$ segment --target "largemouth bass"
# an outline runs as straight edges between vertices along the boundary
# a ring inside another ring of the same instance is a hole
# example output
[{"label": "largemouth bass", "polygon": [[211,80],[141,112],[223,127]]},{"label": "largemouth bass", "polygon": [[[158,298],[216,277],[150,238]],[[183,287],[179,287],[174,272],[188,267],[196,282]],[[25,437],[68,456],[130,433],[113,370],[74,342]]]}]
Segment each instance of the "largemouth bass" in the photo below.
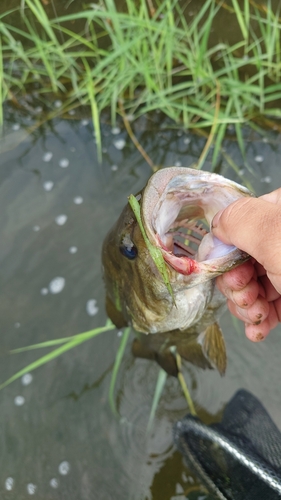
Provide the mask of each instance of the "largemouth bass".
[{"label": "largemouth bass", "polygon": [[174,373],[174,367],[169,368],[169,360],[173,357],[169,350],[170,346],[175,345],[180,355],[189,361],[203,368],[216,367],[222,375],[226,368],[226,352],[223,336],[217,321],[225,305],[225,299],[215,287],[214,278],[238,265],[248,259],[248,255],[235,247],[226,245],[214,237],[210,231],[211,221],[217,212],[239,198],[252,195],[246,188],[219,175],[188,168],[170,167],[157,171],[149,180],[146,187],[136,197],[140,205],[141,218],[147,237],[152,245],[160,249],[166,264],[167,273],[172,290],[171,294],[151,256],[143,237],[135,216],[129,204],[126,205],[119,218],[106,237],[103,246],[102,257],[106,290],[106,307],[108,316],[118,328],[130,324],[136,331],[149,335],[141,336],[144,355],[141,351],[138,340],[134,345],[135,353],[140,356],[154,358],[170,373]]}]

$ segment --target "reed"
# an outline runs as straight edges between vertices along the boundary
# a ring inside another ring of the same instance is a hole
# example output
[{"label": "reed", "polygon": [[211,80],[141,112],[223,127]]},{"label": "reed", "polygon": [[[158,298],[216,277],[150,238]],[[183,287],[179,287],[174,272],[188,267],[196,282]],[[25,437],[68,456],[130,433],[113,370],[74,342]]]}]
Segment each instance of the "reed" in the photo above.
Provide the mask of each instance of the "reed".
[{"label": "reed", "polygon": [[[81,105],[90,107],[98,146],[101,152],[100,115],[105,108],[111,108],[111,118],[113,126],[117,116],[123,112],[133,120],[144,114],[159,110],[172,119],[176,126],[203,130],[208,134],[215,121],[216,127],[214,137],[213,164],[216,163],[228,125],[233,124],[240,149],[244,153],[242,127],[246,124],[270,124],[281,117],[281,112],[276,103],[281,97],[280,71],[281,67],[280,34],[281,23],[278,11],[274,13],[269,0],[262,7],[253,0],[231,0],[228,5],[214,0],[206,0],[201,10],[187,21],[183,11],[176,0],[138,0],[126,0],[126,8],[122,12],[117,10],[114,0],[104,0],[97,4],[91,4],[84,11],[48,19],[40,0],[22,0],[20,28],[8,22],[12,11],[7,12],[0,17],[1,50],[0,67],[2,87],[0,92],[1,106],[7,98],[15,99],[24,92],[30,92],[35,81],[42,99],[50,92],[63,97],[63,106],[59,113]],[[231,13],[241,38],[233,45],[221,42],[211,45],[209,39],[218,11],[226,6]],[[78,18],[84,25],[82,32],[76,33],[71,27]],[[220,94],[220,108],[216,108],[218,87]]]}]

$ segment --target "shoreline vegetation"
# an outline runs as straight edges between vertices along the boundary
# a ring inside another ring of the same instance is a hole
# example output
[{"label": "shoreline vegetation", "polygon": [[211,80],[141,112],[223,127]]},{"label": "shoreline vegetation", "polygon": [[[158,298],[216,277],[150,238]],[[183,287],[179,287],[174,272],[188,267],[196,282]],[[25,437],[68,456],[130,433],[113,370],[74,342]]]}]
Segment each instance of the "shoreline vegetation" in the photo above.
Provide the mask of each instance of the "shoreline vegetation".
[{"label": "shoreline vegetation", "polygon": [[[120,114],[132,140],[133,135],[131,123],[141,115],[159,110],[171,119],[176,127],[198,131],[207,137],[212,131],[209,143],[213,142],[212,163],[216,164],[228,126],[232,126],[243,156],[245,151],[242,127],[246,124],[255,129],[268,128],[281,130],[281,55],[280,40],[281,20],[278,9],[275,13],[269,0],[262,5],[254,0],[229,0],[225,2],[214,0],[206,0],[198,13],[188,17],[188,3],[186,8],[180,7],[178,0],[125,0],[122,11],[117,9],[115,0],[105,0],[87,5],[79,12],[49,18],[41,0],[21,0],[19,8],[0,14],[0,69],[1,77],[0,106],[0,122],[3,123],[3,103],[8,100],[19,106],[19,98],[35,90],[47,110],[44,119],[50,119],[80,106],[90,108],[100,157],[101,147],[100,114],[105,109],[110,109],[112,126]],[[211,45],[210,39],[216,17],[222,8],[228,11],[237,32],[237,40],[233,45],[220,41]],[[63,101],[61,109],[52,110],[48,102],[51,94]],[[18,26],[11,23],[11,16],[15,16],[17,10],[19,18]],[[78,34],[74,30],[76,21],[85,26]]]}]

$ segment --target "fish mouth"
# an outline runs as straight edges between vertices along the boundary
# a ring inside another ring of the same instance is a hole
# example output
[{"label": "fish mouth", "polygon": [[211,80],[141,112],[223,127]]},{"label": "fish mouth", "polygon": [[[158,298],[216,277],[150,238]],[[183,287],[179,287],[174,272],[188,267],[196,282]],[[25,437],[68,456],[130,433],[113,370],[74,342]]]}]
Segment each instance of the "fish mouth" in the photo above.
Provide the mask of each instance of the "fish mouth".
[{"label": "fish mouth", "polygon": [[186,276],[204,271],[217,275],[234,266],[236,261],[246,260],[246,254],[235,247],[223,243],[210,232],[211,221],[216,213],[240,197],[251,196],[250,192],[242,186],[219,175],[187,168],[170,167],[159,171],[153,176],[145,191],[142,204],[143,218],[150,240],[161,249],[165,261],[179,273]]}]

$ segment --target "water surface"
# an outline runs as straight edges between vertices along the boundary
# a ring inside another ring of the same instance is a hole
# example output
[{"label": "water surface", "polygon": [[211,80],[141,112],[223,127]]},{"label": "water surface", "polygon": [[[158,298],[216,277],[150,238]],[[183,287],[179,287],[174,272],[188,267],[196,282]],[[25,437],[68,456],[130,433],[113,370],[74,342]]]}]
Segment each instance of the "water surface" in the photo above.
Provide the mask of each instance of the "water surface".
[{"label": "water surface", "polygon": [[[3,381],[47,351],[39,351],[10,355],[11,349],[82,332],[105,324],[104,295],[100,257],[102,240],[124,205],[130,193],[135,193],[143,187],[151,172],[122,128],[112,129],[105,115],[103,122],[103,162],[98,164],[92,126],[86,119],[57,120],[37,130],[16,146],[26,125],[26,118],[6,108],[5,140],[1,157],[0,180],[0,267],[1,277],[0,300],[1,353],[0,380]],[[204,494],[172,445],[172,424],[187,412],[186,404],[176,379],[169,377],[161,399],[152,431],[146,430],[159,368],[152,362],[132,358],[129,344],[117,380],[116,401],[121,417],[115,418],[107,401],[112,367],[122,334],[116,330],[97,337],[33,372],[32,377],[15,382],[0,392],[1,435],[0,462],[0,495],[2,499],[25,500],[32,496],[39,499],[98,500],[159,500],[204,498]],[[242,325],[236,326],[227,312],[221,323],[226,340],[228,355],[228,370],[223,379],[214,371],[204,371],[186,364],[185,376],[200,415],[206,421],[214,420],[237,389],[244,387],[260,398],[281,430],[281,398],[280,375],[281,333],[278,327],[263,344],[252,344],[244,337]],[[200,155],[206,139],[181,131],[174,131],[156,115],[154,122],[144,116],[135,127],[138,138],[156,164],[190,166]],[[280,137],[273,135],[263,138],[248,132],[246,159],[255,174],[249,174],[245,168],[244,179],[251,182],[258,195],[280,186]],[[242,170],[243,161],[236,145],[230,138],[225,147]],[[220,164],[221,173],[240,181],[222,158]],[[208,160],[204,169],[211,169],[211,164]]]}]

